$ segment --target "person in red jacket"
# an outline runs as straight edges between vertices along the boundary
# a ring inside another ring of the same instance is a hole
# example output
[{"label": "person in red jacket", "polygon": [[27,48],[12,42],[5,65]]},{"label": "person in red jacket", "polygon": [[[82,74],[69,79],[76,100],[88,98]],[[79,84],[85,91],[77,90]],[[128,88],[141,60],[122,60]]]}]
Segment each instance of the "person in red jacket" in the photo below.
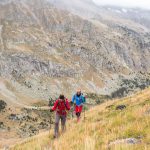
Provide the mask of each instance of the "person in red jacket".
[{"label": "person in red jacket", "polygon": [[54,111],[56,111],[55,122],[54,137],[55,138],[59,137],[58,136],[59,130],[59,121],[61,120],[62,133],[63,132],[65,131],[65,127],[67,115],[67,111],[71,110],[70,109],[70,105],[68,99],[63,96],[65,95],[61,95],[60,94],[59,99],[56,100],[53,107],[52,106],[51,112]]}]

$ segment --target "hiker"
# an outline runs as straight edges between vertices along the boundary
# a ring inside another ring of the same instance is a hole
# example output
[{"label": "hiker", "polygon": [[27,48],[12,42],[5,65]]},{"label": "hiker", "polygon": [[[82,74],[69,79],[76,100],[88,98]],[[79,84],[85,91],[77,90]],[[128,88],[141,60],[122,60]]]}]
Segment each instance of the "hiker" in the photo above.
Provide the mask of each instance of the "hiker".
[{"label": "hiker", "polygon": [[79,88],[76,93],[72,98],[72,102],[75,106],[75,111],[77,119],[77,122],[79,122],[81,113],[83,108],[83,104],[85,103],[85,98],[81,92],[81,91]]},{"label": "hiker", "polygon": [[63,96],[65,95],[60,95],[58,99],[55,101],[54,105],[51,110],[51,112],[56,111],[55,122],[54,137],[55,138],[59,137],[58,136],[59,130],[59,121],[61,120],[62,133],[63,132],[64,132],[66,127],[65,127],[67,115],[67,111],[71,110],[70,109],[70,105],[68,99]]}]

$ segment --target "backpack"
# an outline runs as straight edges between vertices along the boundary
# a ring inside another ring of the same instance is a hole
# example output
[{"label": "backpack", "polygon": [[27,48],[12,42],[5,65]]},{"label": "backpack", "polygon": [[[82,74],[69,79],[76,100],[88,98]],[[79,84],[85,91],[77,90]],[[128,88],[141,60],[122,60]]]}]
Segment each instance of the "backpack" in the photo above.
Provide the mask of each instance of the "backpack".
[{"label": "backpack", "polygon": [[82,95],[83,97],[83,103],[87,102],[86,101],[86,97]]},{"label": "backpack", "polygon": [[[57,106],[60,106],[60,102],[61,103],[59,99],[58,102]],[[64,104],[66,107],[66,102],[64,100]]]}]

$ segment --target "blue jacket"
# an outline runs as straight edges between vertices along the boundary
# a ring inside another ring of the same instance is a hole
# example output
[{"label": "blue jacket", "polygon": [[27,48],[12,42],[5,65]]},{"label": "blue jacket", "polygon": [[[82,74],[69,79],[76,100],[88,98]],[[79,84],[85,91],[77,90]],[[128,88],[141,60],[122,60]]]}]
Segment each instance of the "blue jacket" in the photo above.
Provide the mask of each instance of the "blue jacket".
[{"label": "blue jacket", "polygon": [[83,95],[78,96],[75,94],[72,98],[72,102],[76,104],[78,106],[82,105],[85,101],[85,99]]}]

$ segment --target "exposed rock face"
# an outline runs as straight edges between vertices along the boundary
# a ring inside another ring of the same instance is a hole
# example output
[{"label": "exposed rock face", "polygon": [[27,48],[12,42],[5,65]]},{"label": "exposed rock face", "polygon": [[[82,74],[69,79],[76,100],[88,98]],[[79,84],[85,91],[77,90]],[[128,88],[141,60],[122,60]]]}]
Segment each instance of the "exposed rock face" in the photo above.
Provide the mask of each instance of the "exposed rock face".
[{"label": "exposed rock face", "polygon": [[21,135],[19,136],[23,138],[33,136],[37,134],[39,133],[37,132],[39,132],[37,128],[31,125],[25,124],[25,125],[21,127],[18,133],[19,134]]},{"label": "exposed rock face", "polygon": [[37,122],[37,118],[33,118],[27,114],[10,114],[9,118],[10,120],[19,121],[32,121]]},{"label": "exposed rock face", "polygon": [[[142,78],[150,72],[150,32],[146,25],[139,24],[133,19],[129,20],[127,17],[121,16],[116,16],[115,13],[113,19],[109,19],[109,16],[113,16],[112,12],[104,8],[100,8],[94,5],[90,0],[80,1],[70,1],[75,4],[74,7],[70,7],[69,1],[65,1],[71,9],[63,10],[64,2],[61,0],[58,6],[58,1],[34,0],[4,0],[0,2],[0,76],[9,80],[16,89],[18,91],[34,97],[44,99],[53,94],[54,95],[61,92],[66,93],[71,93],[79,86],[80,86],[87,91],[105,94],[110,94],[118,85],[118,79],[123,75],[125,79],[130,74],[137,75],[140,71],[144,74]],[[85,12],[86,8],[90,8],[87,17]],[[86,4],[83,6],[77,7],[79,3]],[[109,90],[112,85],[114,89]]]}]

